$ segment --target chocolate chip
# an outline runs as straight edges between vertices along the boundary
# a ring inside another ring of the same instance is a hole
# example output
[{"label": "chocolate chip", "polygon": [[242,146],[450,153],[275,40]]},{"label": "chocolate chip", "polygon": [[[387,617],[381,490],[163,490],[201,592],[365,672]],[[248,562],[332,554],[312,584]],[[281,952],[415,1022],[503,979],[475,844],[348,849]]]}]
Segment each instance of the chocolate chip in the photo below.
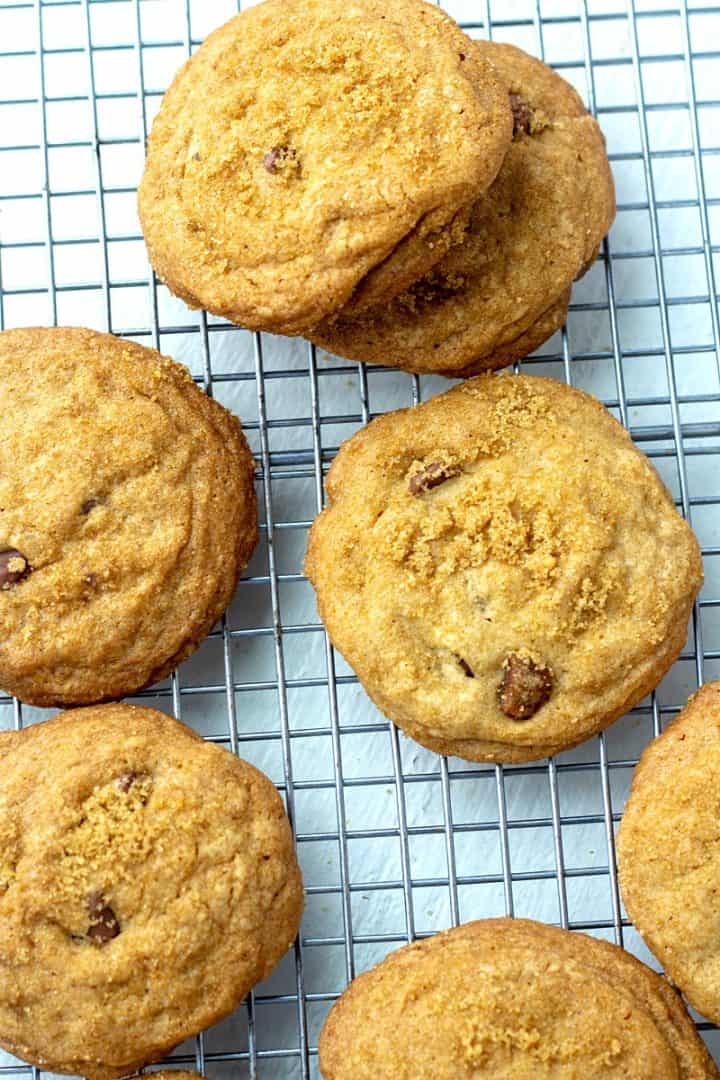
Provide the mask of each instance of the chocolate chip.
[{"label": "chocolate chip", "polygon": [[294,148],[286,146],[277,146],[263,156],[263,165],[267,172],[273,175],[277,173],[285,162],[297,163],[297,152]]},{"label": "chocolate chip", "polygon": [[194,161],[198,162],[201,160],[201,156],[199,152],[197,152],[192,155]]},{"label": "chocolate chip", "polygon": [[438,486],[458,474],[460,470],[456,467],[439,461],[433,461],[409,478],[409,489],[411,494],[417,496],[429,490]]},{"label": "chocolate chip", "polygon": [[20,582],[31,573],[32,569],[27,559],[19,550],[13,548],[0,551],[0,589],[6,590]]},{"label": "chocolate chip", "polygon": [[119,935],[121,931],[121,927],[113,909],[105,903],[104,895],[100,892],[93,892],[87,896],[87,907],[91,922],[86,935],[98,945],[104,945]]},{"label": "chocolate chip", "polygon": [[94,588],[97,583],[97,575],[91,572],[85,575],[83,580],[90,588]]},{"label": "chocolate chip", "polygon": [[511,92],[509,95],[510,104],[513,116],[513,138],[520,132],[530,135],[533,114],[529,103],[519,95]]},{"label": "chocolate chip", "polygon": [[461,657],[457,657],[458,663],[465,675],[469,678],[475,678],[474,672],[470,666],[465,659]]},{"label": "chocolate chip", "polygon": [[134,782],[137,778],[137,774],[133,771],[128,771],[117,778],[115,782],[118,789],[123,793],[127,793]]},{"label": "chocolate chip", "polygon": [[265,154],[263,161],[264,168],[271,174],[275,173],[276,169],[276,164],[278,160],[280,152],[279,148],[276,148]]},{"label": "chocolate chip", "polygon": [[[460,295],[465,291],[467,284],[466,278],[453,272],[432,271],[413,285],[398,300],[401,306],[415,313],[424,311],[429,307],[436,307],[451,300]],[[439,347],[439,343],[433,344],[435,348]]]},{"label": "chocolate chip", "polygon": [[100,945],[104,945],[119,935],[121,931],[120,925],[114,912],[109,906],[105,906],[100,912],[98,921],[91,924],[88,930],[88,937],[94,942]]},{"label": "chocolate chip", "polygon": [[[115,783],[116,788],[124,794],[128,793],[138,781],[149,780],[148,776],[144,774],[139,774],[133,770],[129,770],[116,778]],[[136,791],[136,796],[142,806],[146,805],[149,795],[147,788],[142,786]]]},{"label": "chocolate chip", "polygon": [[550,668],[541,664],[536,664],[532,659],[513,653],[506,658],[503,666],[504,670],[503,678],[498,688],[497,695],[499,706],[504,714],[515,720],[526,720],[535,714],[548,700],[553,690],[553,674]]}]

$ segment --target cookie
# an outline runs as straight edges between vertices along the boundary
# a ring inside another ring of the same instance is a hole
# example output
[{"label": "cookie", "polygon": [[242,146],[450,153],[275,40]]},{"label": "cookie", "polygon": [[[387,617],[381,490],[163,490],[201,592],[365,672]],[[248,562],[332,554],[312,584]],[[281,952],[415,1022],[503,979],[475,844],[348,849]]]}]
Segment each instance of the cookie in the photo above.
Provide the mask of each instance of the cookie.
[{"label": "cookie", "polygon": [[22,731],[0,734],[0,1044],[12,1053],[50,1072],[77,1073],[92,1080],[125,1076],[231,1012],[254,985],[269,974],[296,937],[302,909],[302,884],[283,803],[266,776],[221,747],[207,743],[180,722],[151,709],[114,704],[72,711]]},{"label": "cookie", "polygon": [[719,1075],[679,998],[666,981],[628,953],[607,942],[527,920],[491,919],[466,924],[397,950],[376,967],[355,979],[332,1009],[319,1039],[319,1062],[323,1080],[476,1080],[480,1077],[526,1080],[530,1078],[635,1080],[708,1080]]},{"label": "cookie", "polygon": [[149,1073],[153,1080],[204,1080],[206,1079],[196,1072],[171,1070]]},{"label": "cookie", "polygon": [[475,204],[466,241],[451,248],[430,274],[391,302],[359,317],[339,314],[322,322],[310,335],[312,341],[336,355],[415,371],[452,375],[493,369],[507,362],[503,350],[550,308],[592,262],[615,214],[614,188],[602,133],[573,88],[547,66],[511,45],[477,42],[483,56],[493,62],[509,89],[515,117],[515,135],[499,174],[489,191]]},{"label": "cookie", "polygon": [[130,694],[167,676],[201,642],[228,605],[257,540],[253,460],[237,419],[198,389],[186,369],[151,349],[90,330],[37,328],[0,333],[0,622],[0,686],[25,701],[39,706],[89,704]]},{"label": "cookie", "polygon": [[153,1080],[204,1080],[206,1079],[195,1072],[171,1070],[156,1072],[150,1074]]},{"label": "cookie", "polygon": [[216,29],[180,71],[166,94],[153,127],[139,197],[139,211],[151,261],[162,280],[191,306],[202,307],[248,327],[287,333],[302,332],[342,306],[366,275],[398,248],[397,265],[412,276],[422,274],[433,240],[495,177],[511,139],[512,121],[506,91],[494,70],[447,15],[421,0],[268,0]]},{"label": "cookie", "polygon": [[320,614],[333,640],[376,705],[409,735],[432,750],[478,761],[517,762],[543,757],[577,744],[610,724],[655,687],[681,650],[703,571],[698,544],[647,458],[636,449],[627,433],[597,400],[562,383],[530,376],[482,376],[471,380],[419,406],[381,416],[343,444],[327,476],[328,505],[311,529],[305,570],[316,589]]},{"label": "cookie", "polygon": [[703,685],[667,729],[646,748],[637,767],[617,838],[617,852],[623,901],[633,923],[662,964],[671,980],[680,988],[691,1004],[707,1018],[720,1023],[720,915],[716,898],[720,885],[720,856],[718,852],[720,808],[720,681]]}]

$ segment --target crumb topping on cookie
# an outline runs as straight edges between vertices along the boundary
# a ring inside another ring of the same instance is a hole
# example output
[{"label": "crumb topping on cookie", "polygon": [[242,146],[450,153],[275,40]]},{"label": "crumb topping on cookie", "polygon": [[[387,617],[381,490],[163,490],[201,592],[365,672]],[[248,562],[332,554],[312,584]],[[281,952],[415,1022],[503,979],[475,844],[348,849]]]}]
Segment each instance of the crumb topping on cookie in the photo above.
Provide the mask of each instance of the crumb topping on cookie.
[{"label": "crumb topping on cookie", "polygon": [[256,982],[267,976],[296,936],[302,905],[302,885],[284,807],[273,785],[263,774],[220,747],[207,743],[184,725],[151,709],[118,704],[75,710],[17,732],[0,733],[0,1045],[51,1072],[68,1072],[96,1080],[124,1077],[230,1012]]},{"label": "crumb topping on cookie", "polygon": [[331,1010],[319,1039],[320,1069],[325,1080],[477,1080],[481,1077],[525,1080],[529,1077],[551,1076],[560,1080],[606,1076],[615,1080],[646,1080],[650,1077],[678,1080],[716,1080],[719,1074],[678,996],[664,979],[616,945],[523,919],[489,919],[465,924],[393,952],[380,964],[356,978]]},{"label": "crumb topping on cookie", "polygon": [[651,465],[607,411],[595,399],[553,381],[526,376],[484,376],[465,383],[423,405],[376,419],[344,445],[326,478],[330,503],[311,531],[305,570],[317,589],[320,612],[332,638],[378,706],[423,745],[480,760],[530,760],[574,744],[610,723],[654,686],[683,646],[692,602],[703,576],[698,545]]}]

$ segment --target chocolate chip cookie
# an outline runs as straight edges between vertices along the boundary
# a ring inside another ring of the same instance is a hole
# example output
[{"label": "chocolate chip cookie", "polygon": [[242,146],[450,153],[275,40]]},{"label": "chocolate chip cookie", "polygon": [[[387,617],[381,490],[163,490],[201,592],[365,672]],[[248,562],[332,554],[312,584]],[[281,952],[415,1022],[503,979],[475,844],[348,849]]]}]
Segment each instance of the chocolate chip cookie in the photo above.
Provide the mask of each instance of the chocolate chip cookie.
[{"label": "chocolate chip cookie", "polygon": [[269,974],[296,937],[302,909],[302,885],[284,805],[270,781],[252,766],[218,746],[207,743],[181,723],[151,709],[115,704],[68,712],[22,731],[0,734],[0,1044],[10,1052],[48,1071],[74,1073],[96,1080],[124,1077],[232,1011],[254,985]]},{"label": "chocolate chip cookie", "polygon": [[78,328],[7,330],[0,339],[0,685],[26,702],[42,706],[92,703],[129,694],[168,675],[200,643],[227,606],[257,540],[253,460],[237,419],[197,388],[187,370],[153,350],[110,336]]},{"label": "chocolate chip cookie", "polygon": [[474,374],[508,364],[507,343],[517,339],[570,288],[572,282],[591,265],[615,214],[614,188],[602,133],[573,88],[547,66],[511,45],[477,42],[482,55],[494,64],[508,86],[515,122],[514,138],[499,174],[489,191],[475,204],[465,242],[454,246],[429,274],[392,301],[358,317],[342,312],[324,321],[310,333],[311,340],[337,355],[422,372],[433,372],[453,376]]},{"label": "chocolate chip cookie", "polygon": [[667,729],[646,748],[637,767],[619,831],[617,847],[622,894],[629,916],[672,980],[697,1010],[716,1023],[720,1022],[720,912],[717,899],[720,885],[720,681],[703,685]]},{"label": "chocolate chip cookie", "polygon": [[665,979],[613,944],[528,920],[492,919],[469,923],[397,950],[373,969],[356,978],[331,1011],[319,1040],[319,1064],[324,1080],[477,1080],[481,1077],[526,1080],[545,1077],[557,1080],[711,1080],[719,1075],[679,998]]},{"label": "chocolate chip cookie", "polygon": [[421,0],[265,0],[215,31],[179,72],[164,99],[152,130],[138,206],[152,264],[169,288],[192,306],[205,308],[251,328],[300,333],[343,305],[358,286],[376,299],[394,275],[385,267],[363,285],[364,277],[395,251],[394,268],[410,282],[443,254],[435,242],[496,175],[511,139],[512,121],[507,94],[494,69],[447,15]]},{"label": "chocolate chip cookie", "polygon": [[328,505],[311,528],[305,571],[317,590],[318,608],[330,635],[376,705],[414,739],[433,750],[474,760],[516,762],[544,757],[576,744],[609,725],[655,687],[681,650],[703,571],[698,544],[652,466],[599,401],[562,383],[530,376],[478,376],[419,406],[378,417],[343,445],[327,476]]}]

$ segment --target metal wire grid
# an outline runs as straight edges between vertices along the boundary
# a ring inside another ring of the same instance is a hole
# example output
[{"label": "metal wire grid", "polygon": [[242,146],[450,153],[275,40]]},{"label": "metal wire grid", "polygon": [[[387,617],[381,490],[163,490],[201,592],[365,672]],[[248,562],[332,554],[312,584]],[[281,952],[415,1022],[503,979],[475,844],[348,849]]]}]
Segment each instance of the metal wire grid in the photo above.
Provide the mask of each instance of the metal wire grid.
[{"label": "metal wire grid", "polygon": [[[437,758],[408,742],[370,706],[317,621],[300,572],[305,532],[323,500],[323,474],[341,438],[384,409],[420,400],[445,384],[319,357],[311,346],[247,333],[173,304],[151,276],[118,272],[116,252],[142,246],[137,224],[120,223],[117,205],[132,198],[152,113],[173,69],[211,27],[231,14],[227,4],[152,0],[0,1],[0,326],[77,321],[142,340],[186,360],[205,389],[239,410],[256,451],[262,522],[261,545],[233,606],[202,651],[165,685],[144,695],[192,722],[206,735],[266,767],[284,793],[306,878],[308,911],[294,954],[231,1020],[178,1050],[173,1062],[193,1063],[210,1077],[316,1077],[316,1037],[326,1011],[349,979],[388,950],[421,935],[478,915],[526,914],[607,937],[650,959],[625,918],[618,893],[613,834],[638,753],[696,685],[717,673],[720,648],[716,462],[720,449],[720,342],[717,277],[720,188],[720,5],[674,0],[520,0],[504,3],[459,0],[446,6],[472,34],[514,41],[547,59],[580,86],[608,133],[620,193],[618,222],[592,273],[576,290],[567,329],[526,366],[592,389],[613,409],[663,474],[702,540],[707,580],[682,658],[658,692],[604,735],[555,760],[516,767],[486,767]],[[0,697],[0,719],[17,728],[44,715]],[[75,117],[85,109],[85,137],[55,131],[58,108]],[[135,130],[107,133],[117,107],[133,109]],[[4,1057],[0,1074],[37,1077],[39,1071]],[[57,170],[58,155],[85,153],[84,169]],[[92,265],[88,274],[65,268],[69,253]],[[107,83],[108,63],[119,60],[119,84]],[[156,57],[168,57],[158,79],[151,75]],[[132,156],[131,177],[114,168]],[[699,1025],[712,1045],[715,1031]]]}]

